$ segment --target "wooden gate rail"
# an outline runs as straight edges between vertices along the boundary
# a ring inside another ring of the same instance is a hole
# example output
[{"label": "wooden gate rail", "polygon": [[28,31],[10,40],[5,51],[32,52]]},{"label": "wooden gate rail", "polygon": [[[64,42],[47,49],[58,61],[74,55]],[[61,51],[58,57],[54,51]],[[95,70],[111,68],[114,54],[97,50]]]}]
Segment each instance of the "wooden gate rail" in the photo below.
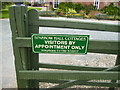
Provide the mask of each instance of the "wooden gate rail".
[{"label": "wooden gate rail", "polygon": [[[90,30],[103,31],[117,32],[120,32],[119,27],[120,29],[120,26],[111,24],[96,23],[90,22],[84,22],[78,21],[64,20],[59,20],[55,19],[57,20],[53,20],[47,19],[49,20],[43,19],[38,19],[37,21],[33,21],[33,20],[29,22],[29,25],[34,26],[48,27],[52,27],[56,28],[54,27],[61,28],[68,28],[77,29],[81,29],[85,30],[83,29],[88,30],[86,29]],[[32,10],[31,11],[32,13]]]},{"label": "wooden gate rail", "polygon": [[[39,33],[39,26],[42,27],[48,27],[65,28],[69,28],[86,30],[95,31],[104,31],[120,33],[120,25],[106,24],[98,23],[86,22],[63,20],[55,20],[39,19],[39,13],[38,11],[33,9],[28,11],[27,12],[27,7],[23,6],[13,6],[9,8],[10,21],[12,34],[13,47],[15,59],[15,64],[17,80],[18,87],[19,89],[24,88],[34,88],[39,89],[39,82],[46,82],[57,83],[60,85],[49,88],[51,89],[55,88],[56,89],[60,89],[69,87],[75,85],[100,86],[98,87],[120,87],[120,83],[118,82],[120,73],[120,49],[119,47],[120,41],[116,41],[96,40],[91,40],[89,41],[88,52],[98,53],[109,54],[113,54],[117,55],[116,65],[113,67],[95,67],[68,65],[53,64],[39,63],[39,54],[34,53],[32,52],[31,43],[31,35],[35,33],[35,34]],[[51,71],[39,70],[39,68],[59,69],[57,70],[59,71]],[[112,80],[112,82],[107,81],[101,82],[103,81],[91,81],[94,80]],[[68,71],[63,71],[66,70]]]},{"label": "wooden gate rail", "polygon": [[[119,51],[120,49],[118,45],[120,42],[120,41],[113,41],[99,40],[90,40],[88,50],[88,52],[102,53],[111,54],[117,54],[118,53],[118,49]],[[31,47],[32,46],[31,43],[31,38],[29,37],[16,37],[16,41],[15,39],[16,45],[18,47]]]}]

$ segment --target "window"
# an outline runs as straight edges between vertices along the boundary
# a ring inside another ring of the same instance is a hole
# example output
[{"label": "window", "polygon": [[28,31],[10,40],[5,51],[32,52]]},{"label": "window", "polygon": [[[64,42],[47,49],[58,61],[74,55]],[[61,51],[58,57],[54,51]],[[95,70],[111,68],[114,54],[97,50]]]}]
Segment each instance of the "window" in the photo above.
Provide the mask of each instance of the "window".
[{"label": "window", "polygon": [[54,4],[52,3],[54,2],[50,2],[50,5]]},{"label": "window", "polygon": [[58,0],[54,0],[54,8],[56,9],[57,8],[59,3]]},{"label": "window", "polygon": [[99,9],[99,2],[101,1],[97,0],[94,0],[94,5],[96,9]]}]

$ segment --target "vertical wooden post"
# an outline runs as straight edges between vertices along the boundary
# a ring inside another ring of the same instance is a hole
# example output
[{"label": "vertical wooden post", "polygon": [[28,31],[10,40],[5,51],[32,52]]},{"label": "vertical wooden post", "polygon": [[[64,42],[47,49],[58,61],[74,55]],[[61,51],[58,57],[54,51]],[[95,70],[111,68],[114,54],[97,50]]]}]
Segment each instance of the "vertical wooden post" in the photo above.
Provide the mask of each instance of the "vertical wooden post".
[{"label": "vertical wooden post", "polygon": [[26,13],[27,9],[27,7],[23,6],[13,6],[9,8],[10,22],[12,34],[12,39],[14,52],[15,60],[16,76],[17,80],[18,88],[29,88],[29,80],[23,80],[19,79],[19,70],[27,70],[29,68],[28,65],[29,62],[26,60],[28,60],[27,56],[28,58],[28,49],[26,48],[20,48],[16,46],[16,37],[22,37],[27,36],[25,24],[25,20],[24,22],[25,17],[24,17]]},{"label": "vertical wooden post", "polygon": [[[32,70],[39,70],[39,65],[38,67],[39,59],[39,54],[33,53],[31,47],[29,50],[29,55],[30,59],[29,57],[30,63],[30,65]],[[28,21],[28,25],[31,21],[35,20],[33,21],[38,21],[39,19],[39,14],[37,10],[31,9],[33,10],[29,10],[27,13]],[[39,32],[39,26],[28,26],[28,28],[29,32],[28,30],[29,35],[28,33],[29,37],[31,37],[31,35],[35,33],[38,34]],[[29,83],[31,83],[31,87],[34,88],[39,88],[39,82],[37,80],[35,81],[30,80],[32,81]]]}]

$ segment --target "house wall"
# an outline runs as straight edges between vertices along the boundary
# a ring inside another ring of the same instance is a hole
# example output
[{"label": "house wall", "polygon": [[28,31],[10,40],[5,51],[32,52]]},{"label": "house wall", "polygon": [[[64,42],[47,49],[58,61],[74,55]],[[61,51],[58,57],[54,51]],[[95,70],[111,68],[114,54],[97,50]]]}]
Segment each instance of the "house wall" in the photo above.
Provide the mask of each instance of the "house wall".
[{"label": "house wall", "polygon": [[115,6],[120,7],[119,4],[120,2],[100,2],[100,9],[101,9],[105,6],[107,6],[111,4],[112,3],[114,3]]},{"label": "house wall", "polygon": [[[60,2],[66,2],[67,1],[75,3],[81,3],[83,6],[86,5],[94,4],[94,0],[57,0]],[[101,9],[105,6],[107,6],[111,3],[113,2],[114,4],[115,5],[119,7],[120,7],[119,5],[120,5],[120,0],[118,0],[119,2],[116,2],[116,0],[100,0],[99,9]],[[46,2],[46,3],[50,4],[51,1],[52,5],[48,5],[51,7],[49,8],[54,7],[54,1],[56,0],[45,0]],[[41,0],[35,0],[38,1],[39,2]],[[33,1],[34,1],[34,0],[33,0]]]},{"label": "house wall", "polygon": [[104,2],[100,2],[99,7],[99,9],[102,9],[105,5],[105,3]]}]

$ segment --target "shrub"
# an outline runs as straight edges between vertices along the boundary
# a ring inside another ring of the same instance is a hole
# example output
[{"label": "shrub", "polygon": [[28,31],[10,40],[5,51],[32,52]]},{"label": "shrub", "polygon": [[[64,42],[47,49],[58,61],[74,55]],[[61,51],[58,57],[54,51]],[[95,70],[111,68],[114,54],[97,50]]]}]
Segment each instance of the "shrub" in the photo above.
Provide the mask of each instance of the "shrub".
[{"label": "shrub", "polygon": [[58,8],[63,10],[64,12],[68,12],[69,8],[72,9],[74,9],[78,14],[79,12],[79,11],[83,9],[83,8],[82,4],[78,3],[75,3],[75,4],[71,2],[61,2],[58,6]]},{"label": "shrub", "polygon": [[82,11],[78,12],[85,15],[86,11],[84,10],[80,10]]},{"label": "shrub", "polygon": [[119,8],[113,5],[115,4],[111,3],[109,6],[106,6],[101,10],[108,15],[112,15],[119,16],[120,14],[119,10],[120,12],[120,8]]},{"label": "shrub", "polygon": [[62,9],[57,8],[55,11],[57,15],[58,15],[62,16],[66,14]]},{"label": "shrub", "polygon": [[62,11],[63,10],[58,8],[54,11],[58,14],[62,12]]},{"label": "shrub", "polygon": [[90,5],[86,5],[83,7],[86,12],[86,16],[87,15],[89,14],[91,10],[96,10],[96,9],[91,3]]},{"label": "shrub", "polygon": [[84,18],[89,18],[87,19],[92,18],[88,15],[84,15]]},{"label": "shrub", "polygon": [[78,3],[75,3],[73,8],[75,9],[77,13],[81,12],[79,11],[83,9],[83,8],[82,4]]},{"label": "shrub", "polygon": [[61,8],[66,7],[65,2],[61,2],[58,6],[58,8],[63,9]]},{"label": "shrub", "polygon": [[66,7],[70,8],[74,8],[74,3],[70,2],[66,2],[65,5],[66,3]]},{"label": "shrub", "polygon": [[74,4],[71,2],[62,2],[58,5],[58,9],[59,7],[61,9],[65,7],[72,8],[74,7]]},{"label": "shrub", "polygon": [[67,13],[69,9],[69,8],[66,2],[61,2],[58,6],[58,8],[62,10],[62,12]]},{"label": "shrub", "polygon": [[74,9],[70,9],[69,7],[68,13],[77,13]]},{"label": "shrub", "polygon": [[89,5],[90,10],[96,10],[95,6],[92,4]]},{"label": "shrub", "polygon": [[50,8],[51,11],[55,11],[55,9],[54,8]]}]

